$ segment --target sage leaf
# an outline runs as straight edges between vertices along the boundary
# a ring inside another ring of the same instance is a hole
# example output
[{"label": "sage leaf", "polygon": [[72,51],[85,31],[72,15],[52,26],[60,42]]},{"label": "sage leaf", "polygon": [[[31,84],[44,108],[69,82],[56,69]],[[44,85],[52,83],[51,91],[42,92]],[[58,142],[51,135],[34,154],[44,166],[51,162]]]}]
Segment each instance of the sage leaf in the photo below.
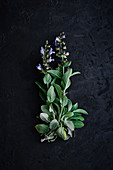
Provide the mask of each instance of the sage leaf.
[{"label": "sage leaf", "polygon": [[44,113],[50,114],[49,109],[50,108],[46,105],[42,105],[41,107],[41,111]]},{"label": "sage leaf", "polygon": [[62,120],[65,119],[66,120],[74,115],[74,113],[72,112],[68,112],[62,116]]},{"label": "sage leaf", "polygon": [[40,113],[40,119],[46,122],[47,124],[49,122],[48,118],[49,118],[48,114],[46,113]]},{"label": "sage leaf", "polygon": [[58,70],[48,70],[47,72],[51,74],[52,76],[56,78],[57,76],[57,78],[61,78],[62,77],[62,73]]},{"label": "sage leaf", "polygon": [[49,84],[51,82],[52,78],[50,75],[51,74],[46,74],[43,79],[44,83],[45,84]]},{"label": "sage leaf", "polygon": [[73,112],[78,113],[80,113],[88,115],[88,112],[83,109],[76,109],[78,110],[74,110]]},{"label": "sage leaf", "polygon": [[68,118],[68,120],[75,120],[73,119],[84,121],[84,117],[83,117],[79,115],[77,116],[73,116]]},{"label": "sage leaf", "polygon": [[61,88],[58,84],[54,84],[54,86],[56,90],[59,97],[60,99],[62,94],[62,89]]},{"label": "sage leaf", "polygon": [[75,120],[71,121],[73,122],[75,128],[82,128],[84,125],[84,123],[78,120],[73,121]]},{"label": "sage leaf", "polygon": [[72,103],[70,99],[68,99],[68,113],[70,111],[72,107]]},{"label": "sage leaf", "polygon": [[35,84],[39,86],[38,87],[45,93],[45,96],[47,94],[45,88],[40,82],[36,81]]},{"label": "sage leaf", "polygon": [[64,63],[63,64],[64,67],[69,67],[71,65],[71,61],[69,61]]},{"label": "sage leaf", "polygon": [[68,69],[64,75],[63,75],[62,79],[65,85],[65,89],[67,89],[70,85],[71,84],[70,79],[69,79],[72,73],[72,69]]},{"label": "sage leaf", "polygon": [[64,140],[66,140],[67,134],[66,136],[66,132],[63,127],[59,127],[57,131],[56,132],[58,136]]},{"label": "sage leaf", "polygon": [[79,74],[82,74],[79,72],[75,72],[70,75],[72,76]]},{"label": "sage leaf", "polygon": [[51,85],[55,85],[54,84],[57,78],[54,78],[51,83]]},{"label": "sage leaf", "polygon": [[49,127],[47,125],[43,124],[38,124],[36,125],[35,126],[36,130],[40,133],[45,134],[49,132]]},{"label": "sage leaf", "polygon": [[73,111],[77,109],[78,107],[78,103],[75,103],[72,107],[71,111]]},{"label": "sage leaf", "polygon": [[49,129],[55,130],[58,126],[59,124],[57,120],[55,119],[51,121],[49,127],[51,128]]},{"label": "sage leaf", "polygon": [[51,85],[47,92],[47,98],[49,102],[53,102],[55,100],[56,94],[55,93],[53,85],[52,87]]},{"label": "sage leaf", "polygon": [[62,104],[62,107],[66,106],[68,102],[68,98],[65,96],[64,95],[62,99],[60,99],[60,103]]},{"label": "sage leaf", "polygon": [[66,120],[64,122],[65,125],[73,131],[74,131],[74,125],[72,121]]},{"label": "sage leaf", "polygon": [[45,102],[46,102],[46,95],[41,91],[39,91],[39,95],[41,99]]}]

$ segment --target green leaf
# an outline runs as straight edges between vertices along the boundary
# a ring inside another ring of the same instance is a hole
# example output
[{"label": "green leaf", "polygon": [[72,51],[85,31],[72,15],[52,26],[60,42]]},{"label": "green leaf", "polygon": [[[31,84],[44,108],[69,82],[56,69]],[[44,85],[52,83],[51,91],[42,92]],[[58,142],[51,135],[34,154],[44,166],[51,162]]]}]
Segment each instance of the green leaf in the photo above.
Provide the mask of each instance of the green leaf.
[{"label": "green leaf", "polygon": [[55,119],[51,121],[49,127],[51,128],[49,129],[55,130],[58,126],[59,124],[57,120]]},{"label": "green leaf", "polygon": [[63,110],[63,115],[65,115],[68,111],[67,107],[64,107]]},{"label": "green leaf", "polygon": [[69,120],[65,120],[64,123],[65,125],[73,131],[74,131],[74,126],[73,122]]},{"label": "green leaf", "polygon": [[56,94],[55,93],[53,85],[52,87],[51,85],[47,92],[47,98],[49,102],[53,102],[55,100]]},{"label": "green leaf", "polygon": [[46,74],[43,79],[44,83],[45,84],[49,84],[51,82],[52,78],[50,75],[51,74]]},{"label": "green leaf", "polygon": [[68,119],[70,117],[71,117],[75,114],[72,112],[67,112],[67,113],[63,115],[62,120],[63,118]]},{"label": "green leaf", "polygon": [[65,87],[65,90],[68,89],[71,84],[71,80],[69,78]]},{"label": "green leaf", "polygon": [[63,64],[64,67],[69,67],[71,65],[71,61],[69,61],[64,63]]},{"label": "green leaf", "polygon": [[47,94],[45,88],[40,82],[36,81],[35,84],[39,86],[38,87],[45,93],[45,96]]},{"label": "green leaf", "polygon": [[61,85],[64,90],[65,88],[65,83],[62,81],[61,80]]},{"label": "green leaf", "polygon": [[84,125],[84,123],[78,120],[74,120],[72,121],[73,123],[75,128],[82,128]]},{"label": "green leaf", "polygon": [[55,85],[54,84],[56,80],[56,79],[55,77],[51,83],[51,85]]},{"label": "green leaf", "polygon": [[79,113],[73,112],[74,116],[81,116],[81,114]]},{"label": "green leaf", "polygon": [[80,113],[88,115],[88,112],[83,109],[76,109],[78,110],[74,110],[73,112],[78,113]]},{"label": "green leaf", "polygon": [[40,133],[45,134],[48,132],[49,132],[49,127],[47,125],[43,124],[39,124],[35,125],[36,130]]},{"label": "green leaf", "polygon": [[46,122],[47,124],[49,122],[48,118],[49,118],[48,114],[46,113],[40,113],[40,119]]},{"label": "green leaf", "polygon": [[42,105],[41,107],[41,111],[44,113],[50,114],[49,109],[47,105]]},{"label": "green leaf", "polygon": [[83,117],[79,115],[77,116],[73,116],[68,118],[68,120],[75,120],[73,119],[84,121],[84,117]]},{"label": "green leaf", "polygon": [[62,79],[66,85],[67,79],[71,76],[72,72],[72,69],[68,69],[63,76]]},{"label": "green leaf", "polygon": [[62,94],[62,89],[61,88],[58,84],[54,84],[54,86],[56,90],[59,97],[60,99]]},{"label": "green leaf", "polygon": [[62,107],[66,106],[68,102],[68,98],[64,95],[62,99],[60,99],[60,103],[62,104]]},{"label": "green leaf", "polygon": [[72,76],[79,74],[82,74],[79,72],[75,72],[70,75]]},{"label": "green leaf", "polygon": [[46,102],[46,95],[41,91],[39,91],[39,95],[41,99],[45,102]]},{"label": "green leaf", "polygon": [[72,107],[72,103],[70,99],[68,99],[68,113],[70,111]]},{"label": "green leaf", "polygon": [[62,79],[65,85],[65,89],[67,89],[70,85],[71,84],[70,79],[69,79],[72,73],[72,69],[68,69],[64,75],[63,75]]},{"label": "green leaf", "polygon": [[77,109],[78,107],[78,103],[75,103],[72,107],[71,111],[73,111]]},{"label": "green leaf", "polygon": [[64,140],[66,140],[66,138],[67,136],[65,131],[63,127],[59,127],[57,131],[56,132],[58,136]]},{"label": "green leaf", "polygon": [[52,76],[56,78],[57,76],[57,78],[61,78],[62,77],[62,73],[58,70],[48,70],[47,72],[51,74]]}]

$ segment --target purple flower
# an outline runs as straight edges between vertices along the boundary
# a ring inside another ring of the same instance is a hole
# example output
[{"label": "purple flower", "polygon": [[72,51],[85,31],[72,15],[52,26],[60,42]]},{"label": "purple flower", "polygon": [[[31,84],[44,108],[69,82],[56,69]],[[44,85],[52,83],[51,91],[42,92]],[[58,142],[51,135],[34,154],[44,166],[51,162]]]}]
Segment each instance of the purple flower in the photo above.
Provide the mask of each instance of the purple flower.
[{"label": "purple flower", "polygon": [[41,64],[40,64],[37,66],[35,67],[39,70],[42,70]]},{"label": "purple flower", "polygon": [[48,64],[46,68],[48,71],[49,67]]},{"label": "purple flower", "polygon": [[50,58],[46,61],[49,63],[55,60],[51,58],[51,55]]},{"label": "purple flower", "polygon": [[51,55],[51,54],[55,53],[52,48],[50,48],[49,55]]},{"label": "purple flower", "polygon": [[66,52],[65,55],[68,56],[69,54],[69,52]]},{"label": "purple flower", "polygon": [[42,46],[40,52],[42,54],[44,54],[44,50]]},{"label": "purple flower", "polygon": [[54,44],[57,48],[57,42],[55,38]]}]

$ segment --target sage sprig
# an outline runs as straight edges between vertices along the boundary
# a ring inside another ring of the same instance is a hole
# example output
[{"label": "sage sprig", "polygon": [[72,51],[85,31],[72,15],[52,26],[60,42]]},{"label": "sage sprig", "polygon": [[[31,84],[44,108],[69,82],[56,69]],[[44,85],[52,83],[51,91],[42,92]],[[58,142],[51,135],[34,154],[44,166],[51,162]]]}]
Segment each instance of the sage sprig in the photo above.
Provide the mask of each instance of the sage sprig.
[{"label": "sage sprig", "polygon": [[[71,83],[71,77],[75,75],[80,74],[80,72],[73,72],[71,67],[70,69],[71,61],[68,60],[69,52],[66,51],[65,36],[64,32],[63,32],[58,36],[56,37],[53,43],[53,45],[49,45],[48,40],[46,41],[45,46],[41,48],[40,52],[42,57],[42,63],[35,67],[42,72],[40,73],[43,73],[43,84],[37,81],[35,82],[38,86],[40,90],[39,92],[39,96],[40,96],[44,103],[41,107],[41,111],[40,115],[38,114],[37,118],[41,120],[43,122],[36,125],[35,126],[36,130],[44,137],[41,139],[41,143],[42,142],[46,140],[49,142],[53,142],[54,141],[59,137],[63,139],[63,140],[67,140],[74,135],[73,134],[72,132],[74,132],[76,128],[82,128],[84,125],[83,120],[84,122],[84,118],[83,115],[87,115],[89,113],[83,109],[78,108],[78,103],[73,104],[69,98],[67,96],[67,89],[70,87]],[[58,65],[55,66],[54,63]]]}]

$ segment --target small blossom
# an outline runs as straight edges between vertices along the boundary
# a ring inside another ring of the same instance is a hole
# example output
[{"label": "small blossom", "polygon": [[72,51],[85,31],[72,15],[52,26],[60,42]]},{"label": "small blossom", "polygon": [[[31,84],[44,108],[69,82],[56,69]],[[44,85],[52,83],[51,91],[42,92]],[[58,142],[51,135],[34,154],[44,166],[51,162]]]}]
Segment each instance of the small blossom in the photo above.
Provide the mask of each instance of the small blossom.
[{"label": "small blossom", "polygon": [[66,52],[65,55],[68,56],[69,56],[69,52]]},{"label": "small blossom", "polygon": [[63,49],[66,49],[66,46],[64,46]]},{"label": "small blossom", "polygon": [[42,54],[44,54],[44,50],[42,46],[40,52]]},{"label": "small blossom", "polygon": [[51,55],[51,54],[55,53],[52,48],[50,48],[49,55]]},{"label": "small blossom", "polygon": [[42,70],[41,64],[40,64],[37,66],[35,67],[39,70]]},{"label": "small blossom", "polygon": [[63,35],[62,38],[65,38],[65,35]]},{"label": "small blossom", "polygon": [[46,70],[50,69],[49,68],[49,66],[47,64]]},{"label": "small blossom", "polygon": [[51,58],[51,55],[50,58],[46,61],[49,63],[55,60]]},{"label": "small blossom", "polygon": [[61,40],[57,37],[56,36],[56,41],[60,42]]}]

